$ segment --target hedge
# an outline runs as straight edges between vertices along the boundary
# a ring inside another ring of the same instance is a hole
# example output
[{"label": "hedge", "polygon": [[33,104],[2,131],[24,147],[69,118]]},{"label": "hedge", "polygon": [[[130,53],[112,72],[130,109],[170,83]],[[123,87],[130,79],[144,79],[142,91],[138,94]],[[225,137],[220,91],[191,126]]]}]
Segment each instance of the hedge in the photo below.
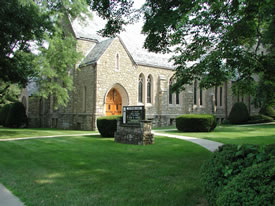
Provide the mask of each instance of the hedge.
[{"label": "hedge", "polygon": [[112,116],[108,116],[100,117],[97,119],[97,126],[98,130],[100,133],[102,137],[114,137],[114,134],[117,128],[117,120],[121,118],[121,115],[116,115]]},{"label": "hedge", "polygon": [[256,115],[250,116],[250,117],[247,123],[250,124],[265,123],[272,122],[273,120],[273,118],[268,116],[259,114],[260,115]]},{"label": "hedge", "polygon": [[228,118],[231,124],[239,124],[246,123],[249,119],[249,114],[248,110],[246,106],[243,102],[238,102],[234,104],[231,110]]},{"label": "hedge", "polygon": [[275,111],[272,106],[264,106],[264,108],[263,106],[259,112],[259,114],[265,115],[273,118],[274,120],[275,118]]},{"label": "hedge", "polygon": [[214,130],[217,124],[215,116],[210,114],[185,114],[187,115],[182,115],[177,117],[176,120],[176,126],[179,131],[186,132],[208,132]]},{"label": "hedge", "polygon": [[248,205],[251,206],[260,206],[258,205],[264,206],[275,205],[275,198],[274,194],[275,184],[275,161],[273,158],[272,160],[266,161],[259,164],[256,164],[246,168],[241,173],[236,176],[225,186],[223,190],[219,195],[217,199],[217,205],[230,206]]},{"label": "hedge", "polygon": [[256,145],[229,145],[224,145],[214,152],[211,158],[202,165],[200,172],[200,177],[205,194],[207,199],[210,206],[216,206],[217,199],[223,190],[226,185],[230,183],[235,176],[241,173],[244,169],[256,164],[274,159],[275,155],[275,145],[258,146]]},{"label": "hedge", "polygon": [[7,117],[8,117],[10,109],[12,106],[12,104],[7,104],[3,106],[0,111],[0,125],[6,126]]},{"label": "hedge", "polygon": [[24,105],[20,102],[14,102],[16,103],[12,103],[6,120],[5,125],[5,126],[14,128],[25,127],[28,125],[28,120],[25,109]]}]

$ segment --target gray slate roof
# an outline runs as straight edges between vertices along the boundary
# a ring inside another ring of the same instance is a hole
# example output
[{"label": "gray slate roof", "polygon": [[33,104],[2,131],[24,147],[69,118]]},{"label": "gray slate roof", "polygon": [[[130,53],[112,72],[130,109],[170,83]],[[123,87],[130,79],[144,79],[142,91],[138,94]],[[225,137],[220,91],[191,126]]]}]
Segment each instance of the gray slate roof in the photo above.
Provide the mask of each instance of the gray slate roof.
[{"label": "gray slate roof", "polygon": [[91,51],[82,62],[81,65],[91,64],[97,62],[102,55],[109,46],[113,40],[112,38],[110,39],[108,39],[101,42],[97,43]]},{"label": "gray slate roof", "polygon": [[[169,62],[170,55],[157,54],[149,52],[142,47],[144,43],[144,36],[136,31],[126,32],[119,37],[123,42],[129,53],[135,62],[136,64],[140,65],[149,66],[168,69],[174,69],[173,63]],[[102,55],[111,43],[113,39],[105,39],[97,34],[97,31],[103,28],[105,24],[105,22],[93,13],[93,20],[88,19],[85,23],[76,20],[72,23],[72,27],[75,33],[77,38],[83,38],[88,39],[95,40],[99,42],[91,51],[86,57],[80,65],[86,64],[95,63]]]}]

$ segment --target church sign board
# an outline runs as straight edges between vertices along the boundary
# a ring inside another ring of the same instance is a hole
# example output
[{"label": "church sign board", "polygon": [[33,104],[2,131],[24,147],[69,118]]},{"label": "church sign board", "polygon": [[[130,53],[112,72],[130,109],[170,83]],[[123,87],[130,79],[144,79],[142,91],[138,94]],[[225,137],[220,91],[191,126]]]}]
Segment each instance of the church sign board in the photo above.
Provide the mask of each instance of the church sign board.
[{"label": "church sign board", "polygon": [[138,124],[141,122],[139,121],[145,120],[145,110],[144,106],[124,106],[123,109],[123,124]]}]

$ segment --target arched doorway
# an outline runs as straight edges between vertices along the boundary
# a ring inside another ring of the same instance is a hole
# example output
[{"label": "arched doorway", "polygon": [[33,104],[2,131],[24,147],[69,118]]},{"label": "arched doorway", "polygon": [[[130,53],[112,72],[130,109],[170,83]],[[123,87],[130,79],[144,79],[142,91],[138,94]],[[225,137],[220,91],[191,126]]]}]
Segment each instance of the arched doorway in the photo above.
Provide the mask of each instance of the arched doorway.
[{"label": "arched doorway", "polygon": [[106,116],[117,115],[121,115],[122,111],[122,99],[120,94],[117,89],[113,88],[108,92],[106,99]]}]

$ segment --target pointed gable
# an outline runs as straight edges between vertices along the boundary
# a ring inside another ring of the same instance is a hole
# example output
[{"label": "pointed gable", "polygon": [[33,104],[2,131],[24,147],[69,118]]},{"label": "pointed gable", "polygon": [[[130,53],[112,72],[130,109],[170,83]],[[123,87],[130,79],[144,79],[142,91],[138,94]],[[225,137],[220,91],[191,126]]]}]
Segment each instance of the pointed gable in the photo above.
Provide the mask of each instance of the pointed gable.
[{"label": "pointed gable", "polygon": [[81,65],[82,66],[88,65],[91,64],[96,63],[106,50],[109,47],[113,40],[113,38],[109,39],[108,39],[101,42],[97,43],[91,51],[82,62]]},{"label": "pointed gable", "polygon": [[[80,65],[81,66],[85,66],[91,64],[96,63],[108,48],[111,44],[113,42],[114,38],[110,38],[110,39],[105,40],[101,42],[97,43],[87,56],[86,56]],[[134,60],[126,46],[120,37],[117,37],[119,41],[125,50],[128,56],[134,64],[136,64]]]}]

